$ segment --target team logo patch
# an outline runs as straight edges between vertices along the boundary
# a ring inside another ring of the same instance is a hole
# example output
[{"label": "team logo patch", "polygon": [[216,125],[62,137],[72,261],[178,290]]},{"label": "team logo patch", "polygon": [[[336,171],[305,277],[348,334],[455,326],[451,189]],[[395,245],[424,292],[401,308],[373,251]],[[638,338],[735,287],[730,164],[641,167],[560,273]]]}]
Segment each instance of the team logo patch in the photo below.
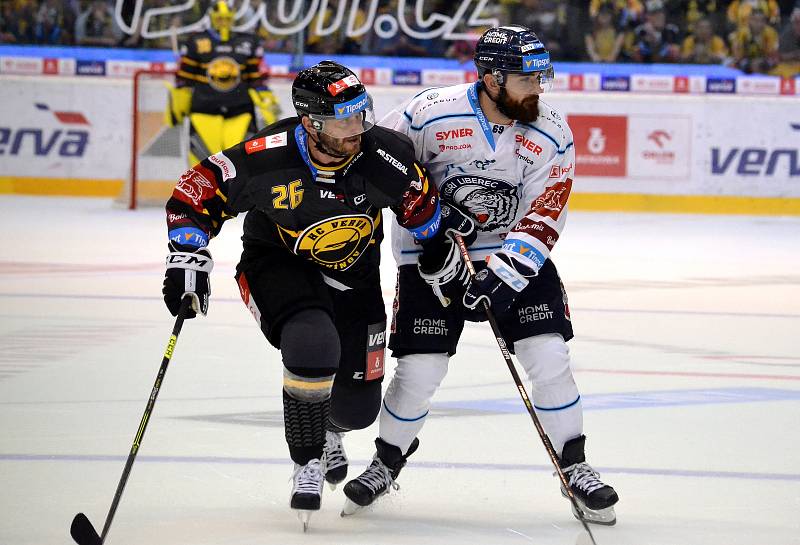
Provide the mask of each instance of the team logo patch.
[{"label": "team logo patch", "polygon": [[206,73],[209,81],[209,85],[214,89],[221,92],[226,92],[230,91],[238,86],[241,80],[241,71],[238,63],[232,57],[222,56],[214,59],[209,63]]},{"label": "team logo patch", "polygon": [[210,181],[201,173],[194,169],[189,169],[181,175],[175,189],[187,197],[194,205],[198,205],[205,195],[213,191],[214,187]]},{"label": "team logo patch", "polygon": [[519,199],[516,186],[502,180],[498,180],[481,176],[455,175],[443,181],[440,191],[444,198],[468,210],[478,223],[477,228],[483,232],[492,232],[499,229],[506,230],[513,224],[517,214]]},{"label": "team logo patch", "polygon": [[374,235],[374,223],[370,216],[362,214],[340,216],[323,220],[308,227],[299,234],[294,246],[294,251],[297,255],[310,260],[326,268],[339,271],[349,269],[363,255]]}]

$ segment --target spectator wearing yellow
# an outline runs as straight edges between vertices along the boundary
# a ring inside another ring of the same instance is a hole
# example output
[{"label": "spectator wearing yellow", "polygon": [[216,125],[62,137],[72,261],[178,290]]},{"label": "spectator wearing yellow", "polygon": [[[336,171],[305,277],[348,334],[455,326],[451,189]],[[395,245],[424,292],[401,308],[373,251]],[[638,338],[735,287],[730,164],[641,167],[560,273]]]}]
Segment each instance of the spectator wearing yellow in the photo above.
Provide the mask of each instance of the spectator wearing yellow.
[{"label": "spectator wearing yellow", "polygon": [[748,26],[748,22],[751,14],[754,10],[760,10],[765,14],[768,22],[773,25],[778,25],[780,21],[780,9],[777,0],[734,0],[728,5],[727,16],[729,24],[736,28],[743,28]]},{"label": "spectator wearing yellow", "polygon": [[585,34],[585,43],[588,56],[594,62],[616,62],[620,54],[625,36],[614,27],[613,21],[614,13],[612,8],[607,5],[603,5],[599,10],[596,16],[593,20],[593,28],[590,33]]},{"label": "spectator wearing yellow", "polygon": [[767,15],[758,8],[750,12],[747,25],[736,30],[729,36],[735,66],[746,73],[766,73],[777,64],[778,56],[778,45],[779,37],[777,31],[768,24]]},{"label": "spectator wearing yellow", "polygon": [[711,22],[706,18],[701,18],[695,22],[694,29],[691,35],[684,39],[681,50],[681,61],[685,63],[702,64],[721,64],[728,56],[728,49],[723,39],[719,36],[714,34]]}]

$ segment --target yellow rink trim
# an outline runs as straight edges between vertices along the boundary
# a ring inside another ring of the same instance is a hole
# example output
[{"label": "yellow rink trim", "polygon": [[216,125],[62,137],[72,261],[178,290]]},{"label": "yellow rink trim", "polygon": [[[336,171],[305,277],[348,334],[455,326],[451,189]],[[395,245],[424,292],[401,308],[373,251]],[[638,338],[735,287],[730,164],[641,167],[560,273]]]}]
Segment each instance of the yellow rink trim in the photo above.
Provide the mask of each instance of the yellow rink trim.
[{"label": "yellow rink trim", "polygon": [[86,179],[62,178],[14,177],[0,176],[0,194],[48,195],[53,196],[78,196],[101,197],[117,197],[123,189],[124,183],[122,179]]},{"label": "yellow rink trim", "polygon": [[783,198],[750,197],[740,196],[670,195],[591,193],[572,193],[569,199],[570,210],[616,212],[641,212],[707,214],[774,215],[800,215],[800,198],[793,197]]},{"label": "yellow rink trim", "polygon": [[[787,215],[800,216],[800,197],[775,198],[735,196],[619,194],[611,193],[572,193],[569,201],[570,209],[581,211],[713,214],[766,215]],[[123,179],[94,179],[19,177],[0,176],[0,194],[48,195],[55,196],[119,197],[124,187]],[[176,181],[160,181],[139,181],[138,194],[142,202],[150,200],[160,203],[168,200]]]}]

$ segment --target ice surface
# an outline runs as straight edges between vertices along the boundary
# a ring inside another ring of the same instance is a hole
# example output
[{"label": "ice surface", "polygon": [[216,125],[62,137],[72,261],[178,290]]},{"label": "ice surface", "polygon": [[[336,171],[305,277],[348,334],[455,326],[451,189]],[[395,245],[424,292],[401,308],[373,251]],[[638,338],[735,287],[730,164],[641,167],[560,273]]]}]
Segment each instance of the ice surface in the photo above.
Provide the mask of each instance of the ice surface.
[{"label": "ice surface", "polygon": [[[588,459],[620,493],[617,527],[593,527],[598,545],[800,545],[800,474],[797,455],[800,433],[800,220],[789,218],[573,213],[553,255],[568,290],[576,337],[570,344],[576,379],[584,397]],[[240,220],[232,220],[211,246],[216,261],[209,317],[186,323],[108,539],[108,544],[438,544],[506,544],[573,545],[582,531],[560,494],[547,459],[485,323],[469,325],[421,438],[421,447],[401,476],[401,488],[367,512],[342,520],[343,493],[328,489],[306,535],[288,505],[291,470],[281,428],[280,355],[267,345],[239,298],[232,276],[239,251]],[[69,523],[76,512],[84,511],[99,529],[103,524],[173,323],[159,297],[166,244],[161,210],[121,211],[104,200],[9,197],[0,197],[0,225],[4,250],[0,270],[0,545],[70,544]],[[360,472],[372,455],[376,427],[345,437],[353,474]],[[385,252],[384,293],[388,304],[393,294],[393,262]]]}]

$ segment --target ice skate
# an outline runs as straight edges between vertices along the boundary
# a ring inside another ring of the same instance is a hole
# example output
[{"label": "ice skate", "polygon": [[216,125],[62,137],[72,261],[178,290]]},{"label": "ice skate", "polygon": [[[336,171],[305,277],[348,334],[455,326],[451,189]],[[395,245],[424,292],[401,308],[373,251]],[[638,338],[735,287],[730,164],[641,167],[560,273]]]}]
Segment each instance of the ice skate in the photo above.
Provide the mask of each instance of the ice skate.
[{"label": "ice skate", "polygon": [[[614,489],[600,480],[600,476],[585,460],[584,452],[585,436],[581,436],[567,442],[564,447],[561,462],[561,466],[570,486],[572,492],[587,522],[604,525],[613,525],[617,522],[614,507],[618,500],[618,495]],[[561,492],[564,497],[569,497],[562,484]],[[580,515],[573,506],[573,514],[580,520]]]},{"label": "ice skate", "polygon": [[326,431],[326,441],[323,454],[322,465],[325,480],[329,485],[331,490],[335,490],[337,485],[345,480],[347,475],[348,467],[348,460],[344,448],[342,440],[344,434],[331,431]]},{"label": "ice skate", "polygon": [[408,457],[416,451],[420,442],[415,438],[407,452],[404,456],[398,447],[388,444],[378,437],[376,441],[377,451],[371,463],[365,471],[355,479],[348,482],[343,489],[347,499],[340,516],[349,516],[372,504],[376,499],[385,494],[391,489],[399,490],[399,485],[395,482],[401,470],[405,465]]},{"label": "ice skate", "polygon": [[322,492],[324,480],[322,470],[322,465],[320,459],[313,459],[304,465],[295,464],[294,472],[292,477],[293,485],[290,506],[297,514],[299,519],[303,525],[303,532],[307,531],[311,515],[320,509]]}]

